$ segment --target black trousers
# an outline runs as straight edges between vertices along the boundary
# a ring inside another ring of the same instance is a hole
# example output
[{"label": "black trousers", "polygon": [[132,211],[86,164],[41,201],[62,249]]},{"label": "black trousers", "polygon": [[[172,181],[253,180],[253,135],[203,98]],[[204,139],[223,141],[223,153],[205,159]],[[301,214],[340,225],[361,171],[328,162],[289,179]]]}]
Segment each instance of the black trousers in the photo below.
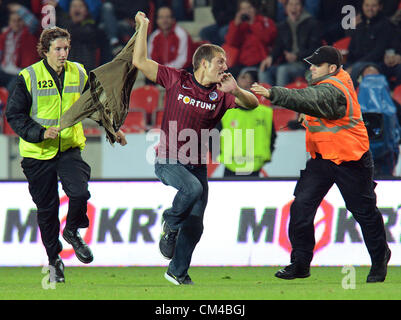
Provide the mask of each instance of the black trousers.
[{"label": "black trousers", "polygon": [[73,148],[63,152],[59,153],[53,158],[49,160],[39,160],[31,158],[23,158],[21,164],[24,173],[28,181],[30,193],[33,201],[37,207],[37,220],[41,235],[42,241],[45,247],[49,260],[56,258],[62,248],[59,238],[60,229],[59,210],[60,201],[58,190],[58,178],[60,178],[62,187],[69,199],[69,204],[65,228],[71,229],[84,228],[89,227],[89,221],[86,214],[87,208],[87,201],[90,197],[88,186],[88,182],[91,170],[88,164],[82,159],[80,149],[78,148]]},{"label": "black trousers", "polygon": [[234,172],[230,170],[226,167],[225,166],[224,173],[223,177],[259,177],[260,170],[258,171],[251,172],[250,174],[244,175],[237,175],[236,172]]},{"label": "black trousers", "polygon": [[309,266],[312,260],[315,243],[314,230],[314,219],[319,205],[333,184],[337,185],[345,202],[346,207],[360,225],[365,243],[373,263],[378,263],[383,260],[387,244],[383,220],[382,216],[376,205],[376,195],[374,189],[376,184],[373,180],[373,162],[371,153],[367,152],[357,161],[342,162],[339,166],[331,161],[322,159],[320,155],[315,159],[308,160],[305,170],[302,170],[294,192],[295,197],[290,210],[289,236],[292,247],[291,261]]}]

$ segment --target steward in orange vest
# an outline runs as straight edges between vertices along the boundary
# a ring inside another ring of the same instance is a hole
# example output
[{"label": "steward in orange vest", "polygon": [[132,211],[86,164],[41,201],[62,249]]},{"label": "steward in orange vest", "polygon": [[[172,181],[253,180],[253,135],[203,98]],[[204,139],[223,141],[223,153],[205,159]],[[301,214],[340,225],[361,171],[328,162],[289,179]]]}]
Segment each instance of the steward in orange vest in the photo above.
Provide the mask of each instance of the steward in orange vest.
[{"label": "steward in orange vest", "polygon": [[[366,128],[363,121],[356,93],[349,74],[342,69],[342,54],[332,46],[323,46],[315,51],[313,55],[304,60],[310,64],[311,78],[311,86],[304,89],[290,89],[279,87],[265,88],[257,84],[253,85],[251,89],[254,93],[262,95],[271,101],[273,105],[278,105],[306,115],[303,121],[306,131],[306,147],[312,158],[307,161],[305,170],[301,170],[300,177],[296,185],[294,193],[295,198],[291,206],[288,233],[292,248],[290,265],[278,271],[274,276],[284,279],[306,278],[310,276],[310,266],[315,245],[314,228],[314,218],[322,200],[335,183],[339,189],[348,209],[360,225],[366,246],[370,255],[372,266],[367,277],[367,282],[384,282],[387,272],[387,265],[390,259],[391,252],[388,246],[382,216],[376,205],[375,183],[373,179],[373,162]],[[353,260],[351,264],[361,264],[361,261]]]},{"label": "steward in orange vest", "polygon": [[321,154],[322,158],[330,160],[337,164],[347,161],[352,161],[359,160],[369,149],[369,140],[366,128],[362,118],[361,109],[357,99],[357,95],[354,89],[352,82],[348,73],[340,68],[335,74],[317,82],[315,85],[330,84],[342,92],[346,99],[346,107],[345,114],[342,118],[336,119],[328,119],[315,117],[306,115],[303,123],[306,128],[306,150],[311,153],[312,158],[316,158],[316,153]]}]

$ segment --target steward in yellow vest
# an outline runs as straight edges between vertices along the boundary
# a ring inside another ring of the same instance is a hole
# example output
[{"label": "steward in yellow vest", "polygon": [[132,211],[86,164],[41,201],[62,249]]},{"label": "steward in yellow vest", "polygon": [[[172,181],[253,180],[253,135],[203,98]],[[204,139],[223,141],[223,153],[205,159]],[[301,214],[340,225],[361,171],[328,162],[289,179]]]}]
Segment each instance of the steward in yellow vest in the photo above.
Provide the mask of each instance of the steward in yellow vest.
[{"label": "steward in yellow vest", "polygon": [[90,263],[93,259],[93,254],[78,232],[78,228],[86,228],[90,225],[87,215],[87,202],[90,197],[88,186],[91,170],[88,164],[81,158],[81,151],[85,145],[85,139],[81,122],[71,127],[60,131],[60,118],[80,96],[86,87],[87,75],[82,65],[67,60],[70,47],[70,34],[64,29],[53,27],[42,31],[38,46],[38,53],[44,59],[21,71],[14,90],[9,99],[6,112],[7,119],[11,127],[20,137],[20,152],[22,157],[21,166],[29,184],[29,191],[37,208],[37,218],[42,240],[49,260],[50,282],[64,282],[64,265],[61,258],[62,244],[59,240],[60,228],[59,212],[60,200],[58,189],[58,179],[69,200],[66,222],[63,232],[63,236],[67,243],[71,244],[75,252],[76,257],[83,263]]},{"label": "steward in yellow vest", "polygon": [[[342,54],[332,46],[322,46],[309,57],[304,60],[310,64],[311,78],[310,87],[303,89],[290,89],[279,87],[273,87],[267,90],[257,84],[253,85],[251,90],[268,98],[274,104],[305,114],[304,125],[306,129],[306,147],[312,158],[307,161],[305,170],[301,171],[294,193],[295,198],[291,205],[288,234],[291,245],[291,264],[278,271],[274,276],[284,279],[306,278],[310,276],[310,266],[315,250],[322,249],[331,243],[329,237],[323,236],[315,248],[314,219],[320,204],[332,186],[336,184],[344,200],[346,207],[360,225],[365,243],[372,263],[366,282],[382,282],[386,279],[387,267],[391,254],[386,239],[386,234],[382,216],[376,205],[375,183],[373,179],[373,161],[366,128],[362,118],[360,108],[350,75],[342,67]],[[331,220],[336,220],[335,216],[325,221],[327,227]]]},{"label": "steward in yellow vest", "polygon": [[[55,127],[59,127],[61,115],[65,113],[80,96],[83,90],[88,77],[82,65],[65,60],[63,85],[59,87],[49,71],[47,60],[42,60],[24,69],[20,73],[24,79],[26,87],[32,99],[32,103],[30,111],[30,117],[44,128]],[[82,122],[80,122],[69,128],[62,130],[59,134],[58,139],[47,139],[37,143],[27,142],[21,137],[19,147],[21,156],[43,160],[52,159],[59,151],[63,152],[71,148],[75,148],[84,149],[86,139],[83,132]]]},{"label": "steward in yellow vest", "polygon": [[[251,174],[257,176],[265,163],[271,160],[271,157],[274,146],[275,132],[273,124],[273,109],[264,105],[260,105],[252,110],[246,110],[237,108],[227,110],[221,121],[222,126],[220,148],[220,156],[218,160],[233,174]],[[230,175],[226,169],[225,176]]]}]

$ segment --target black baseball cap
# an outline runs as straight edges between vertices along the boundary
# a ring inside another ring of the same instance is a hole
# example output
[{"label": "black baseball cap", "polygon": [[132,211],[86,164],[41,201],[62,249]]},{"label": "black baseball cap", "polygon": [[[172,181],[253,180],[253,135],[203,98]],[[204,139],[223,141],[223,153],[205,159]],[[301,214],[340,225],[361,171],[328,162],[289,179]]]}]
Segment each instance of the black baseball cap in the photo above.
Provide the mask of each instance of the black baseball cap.
[{"label": "black baseball cap", "polygon": [[319,48],[310,56],[304,59],[307,62],[311,64],[318,65],[324,63],[335,64],[338,68],[342,65],[343,57],[339,50],[331,46],[326,45]]}]

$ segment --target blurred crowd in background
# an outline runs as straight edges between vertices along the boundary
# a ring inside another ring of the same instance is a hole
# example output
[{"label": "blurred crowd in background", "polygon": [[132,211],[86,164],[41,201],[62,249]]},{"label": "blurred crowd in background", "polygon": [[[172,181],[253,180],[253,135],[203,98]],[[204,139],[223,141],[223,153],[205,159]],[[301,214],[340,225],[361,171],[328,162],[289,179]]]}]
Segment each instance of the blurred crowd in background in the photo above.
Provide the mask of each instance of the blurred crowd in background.
[{"label": "blurred crowd in background", "polygon": [[[135,15],[138,10],[145,12],[151,21],[149,33],[148,48],[149,57],[161,64],[191,71],[192,55],[198,46],[204,43],[212,43],[222,46],[226,51],[229,70],[237,79],[247,71],[253,80],[269,86],[306,87],[308,66],[303,60],[321,46],[326,44],[336,46],[344,55],[344,69],[350,73],[357,90],[364,78],[380,79],[379,83],[388,94],[395,108],[394,117],[401,122],[401,0],[240,0],[236,2],[231,0],[82,0],[0,0],[0,100],[4,110],[6,97],[13,89],[17,75],[24,68],[39,60],[36,50],[36,44],[41,31],[52,23],[69,31],[72,39],[69,60],[82,63],[88,72],[99,66],[112,60],[135,33]],[[214,22],[206,27],[202,22],[197,34],[190,33],[181,22],[196,22],[194,11],[201,6],[210,6]],[[371,137],[378,137],[376,128],[369,128]],[[397,146],[394,157],[398,158],[399,137],[395,137]],[[275,130],[292,128],[287,125],[280,127]],[[148,123],[156,120],[148,117]],[[145,87],[152,86],[152,83],[146,83]]]}]

